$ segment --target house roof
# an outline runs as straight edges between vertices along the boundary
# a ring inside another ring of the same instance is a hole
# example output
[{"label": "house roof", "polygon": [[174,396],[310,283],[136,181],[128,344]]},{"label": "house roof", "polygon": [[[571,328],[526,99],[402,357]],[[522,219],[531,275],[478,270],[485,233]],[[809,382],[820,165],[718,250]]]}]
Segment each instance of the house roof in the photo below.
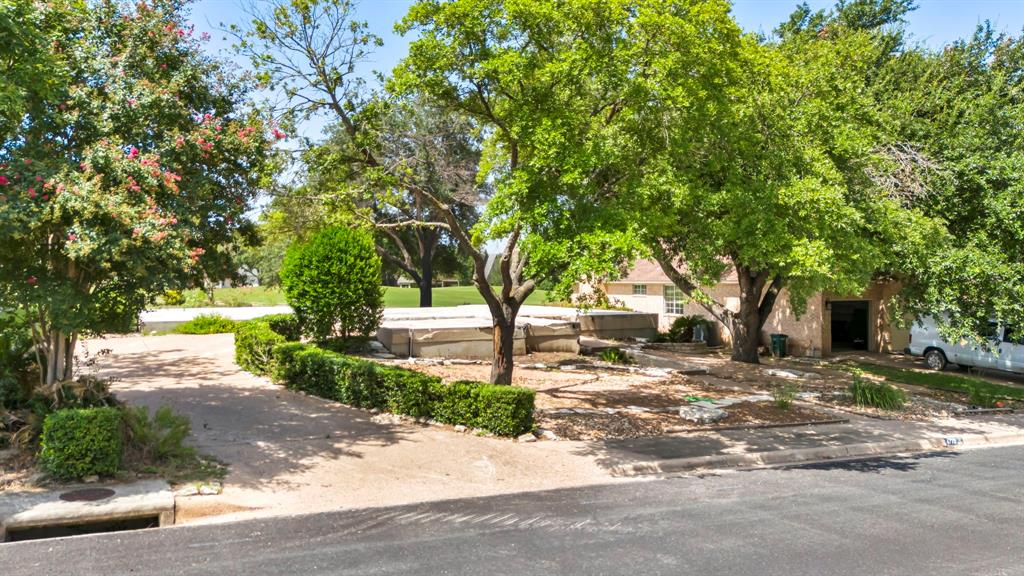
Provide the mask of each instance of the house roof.
[{"label": "house roof", "polygon": [[[658,263],[652,260],[638,260],[633,265],[628,274],[621,278],[616,280],[608,281],[607,284],[672,284],[672,281],[664,273]],[[738,280],[734,269],[730,267],[722,276],[721,282],[726,283],[736,283]]]}]

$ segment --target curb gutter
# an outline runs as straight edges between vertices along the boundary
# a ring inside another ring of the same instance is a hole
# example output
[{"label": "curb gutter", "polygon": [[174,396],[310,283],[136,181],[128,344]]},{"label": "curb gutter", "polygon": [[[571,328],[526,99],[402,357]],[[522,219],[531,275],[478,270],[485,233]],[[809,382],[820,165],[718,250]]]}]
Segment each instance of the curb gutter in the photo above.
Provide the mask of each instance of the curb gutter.
[{"label": "curb gutter", "polygon": [[1006,445],[1024,444],[1024,432],[1004,432],[989,434],[972,434],[926,438],[915,440],[900,440],[797,449],[787,449],[754,453],[732,454],[718,454],[698,457],[678,458],[619,465],[610,469],[613,476],[625,477],[687,472],[712,469],[769,467],[874,456],[890,456],[899,454],[942,451],[954,451],[961,448],[992,447]]}]

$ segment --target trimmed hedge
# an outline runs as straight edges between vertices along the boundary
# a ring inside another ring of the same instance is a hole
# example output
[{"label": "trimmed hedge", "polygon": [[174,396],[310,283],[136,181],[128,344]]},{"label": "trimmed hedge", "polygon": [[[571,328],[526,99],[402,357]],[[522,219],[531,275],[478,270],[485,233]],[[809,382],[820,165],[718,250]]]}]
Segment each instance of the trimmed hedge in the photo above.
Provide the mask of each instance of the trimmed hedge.
[{"label": "trimmed hedge", "polygon": [[298,341],[301,336],[297,322],[294,316],[290,314],[276,314],[238,323],[235,330],[235,361],[238,366],[251,373],[258,375],[268,375],[273,361],[273,347],[291,341]]},{"label": "trimmed hedge", "polygon": [[44,422],[41,443],[40,461],[43,468],[49,475],[61,480],[74,480],[93,475],[112,475],[116,473],[121,463],[124,430],[122,413],[117,408],[103,407],[99,408],[61,410],[48,415]]},{"label": "trimmed hedge", "polygon": [[440,378],[398,367],[386,366],[300,343],[283,343],[274,347],[272,352],[271,373],[273,379],[289,388],[357,407],[372,408],[415,417],[431,417],[441,422],[485,429],[496,434],[512,436],[528,432],[533,426],[534,391],[524,388],[465,381],[443,384]]},{"label": "trimmed hedge", "polygon": [[288,341],[300,341],[302,336],[301,326],[294,314],[274,314],[257,318],[256,321],[261,321],[267,323],[272,331],[282,336]]}]

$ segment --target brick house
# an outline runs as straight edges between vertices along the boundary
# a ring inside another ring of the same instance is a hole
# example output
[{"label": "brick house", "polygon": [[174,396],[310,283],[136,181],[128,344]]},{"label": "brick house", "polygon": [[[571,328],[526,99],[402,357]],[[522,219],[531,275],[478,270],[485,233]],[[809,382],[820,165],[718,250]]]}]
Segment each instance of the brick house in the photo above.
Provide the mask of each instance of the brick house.
[{"label": "brick house", "polygon": [[[878,352],[902,351],[908,342],[908,331],[892,324],[887,309],[889,301],[899,288],[894,283],[873,283],[862,295],[842,295],[819,293],[808,300],[806,312],[799,318],[793,313],[786,291],[782,292],[762,331],[762,344],[767,345],[771,333],[783,333],[789,336],[790,354],[815,357],[829,356],[834,352],[857,349]],[[659,314],[660,327],[665,330],[678,315],[700,314],[716,323],[713,338],[724,344],[729,344],[729,332],[702,307],[677,289],[654,261],[642,260],[637,262],[625,277],[601,285],[611,301],[638,311]],[[709,291],[710,296],[731,310],[739,311],[739,287],[735,272],[730,270],[722,277],[721,282]],[[577,287],[578,294],[587,292],[591,289],[585,284]]]}]

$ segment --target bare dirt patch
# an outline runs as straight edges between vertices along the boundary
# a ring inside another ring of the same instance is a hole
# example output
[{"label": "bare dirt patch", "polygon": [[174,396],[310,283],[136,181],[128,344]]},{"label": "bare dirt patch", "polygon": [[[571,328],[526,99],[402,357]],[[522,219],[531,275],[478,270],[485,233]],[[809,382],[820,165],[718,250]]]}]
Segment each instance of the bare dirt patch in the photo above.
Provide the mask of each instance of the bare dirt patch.
[{"label": "bare dirt patch", "polygon": [[[686,363],[707,367],[712,374],[656,376],[616,368],[592,366],[594,359],[568,354],[536,354],[519,359],[512,384],[536,390],[537,426],[554,432],[560,438],[575,440],[591,440],[640,437],[661,435],[680,428],[702,428],[699,424],[684,420],[678,414],[677,408],[695,401],[746,397],[755,394],[768,394],[773,387],[794,384],[789,380],[764,376],[764,370],[772,366],[737,365],[719,352],[686,352],[656,351]],[[728,416],[717,424],[726,427],[753,425],[780,425],[834,420],[834,416],[808,405],[793,406],[788,410],[780,409],[770,400],[755,402],[742,402],[725,407]],[[452,381],[463,379],[486,380],[491,372],[488,364],[427,365],[410,363],[405,366]],[[580,409],[594,412],[584,413],[566,413],[565,409]],[[827,381],[823,377],[815,383],[822,384]]]}]

